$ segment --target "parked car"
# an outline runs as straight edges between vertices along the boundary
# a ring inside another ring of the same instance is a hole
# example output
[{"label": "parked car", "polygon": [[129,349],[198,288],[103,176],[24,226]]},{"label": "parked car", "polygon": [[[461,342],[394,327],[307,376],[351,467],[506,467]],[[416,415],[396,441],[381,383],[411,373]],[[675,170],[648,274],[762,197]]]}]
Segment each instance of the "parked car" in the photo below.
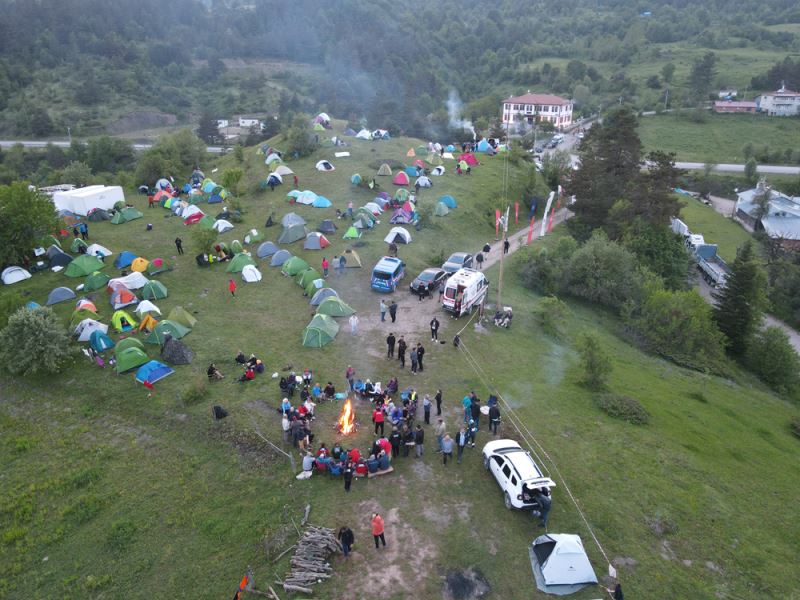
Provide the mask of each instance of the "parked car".
[{"label": "parked car", "polygon": [[471,254],[464,252],[457,252],[452,254],[443,264],[441,268],[449,274],[452,274],[462,268],[471,268],[473,264],[473,257]]},{"label": "parked car", "polygon": [[538,488],[546,488],[550,490],[557,485],[548,477],[544,476],[528,452],[523,449],[516,441],[509,439],[501,439],[489,442],[484,446],[482,453],[485,468],[493,474],[503,493],[506,508],[531,509],[537,505],[532,494]]},{"label": "parked car", "polygon": [[442,269],[438,268],[428,268],[421,272],[410,284],[410,290],[412,294],[423,295],[423,292],[429,294],[437,290],[441,282],[448,277],[448,273]]}]

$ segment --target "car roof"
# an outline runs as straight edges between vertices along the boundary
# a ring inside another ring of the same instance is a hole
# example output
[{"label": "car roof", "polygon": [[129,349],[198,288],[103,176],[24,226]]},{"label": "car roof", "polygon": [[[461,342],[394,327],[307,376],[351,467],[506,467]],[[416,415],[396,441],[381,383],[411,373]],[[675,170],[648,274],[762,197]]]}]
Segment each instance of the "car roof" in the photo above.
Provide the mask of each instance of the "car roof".
[{"label": "car roof", "polygon": [[392,271],[396,268],[398,264],[402,262],[399,258],[384,256],[378,262],[375,267],[375,269],[387,270]]},{"label": "car roof", "polygon": [[495,447],[490,447],[489,450],[492,454],[501,455],[509,461],[523,481],[542,478],[543,474],[530,455],[517,443],[512,440],[498,440],[499,444]]},{"label": "car roof", "polygon": [[462,260],[466,257],[470,255],[469,253],[465,252],[456,252],[452,254],[451,254],[447,261],[448,262],[452,259],[457,258],[461,258]]},{"label": "car roof", "polygon": [[440,268],[425,268],[420,274],[420,275],[427,272],[436,274],[441,272],[444,271]]}]

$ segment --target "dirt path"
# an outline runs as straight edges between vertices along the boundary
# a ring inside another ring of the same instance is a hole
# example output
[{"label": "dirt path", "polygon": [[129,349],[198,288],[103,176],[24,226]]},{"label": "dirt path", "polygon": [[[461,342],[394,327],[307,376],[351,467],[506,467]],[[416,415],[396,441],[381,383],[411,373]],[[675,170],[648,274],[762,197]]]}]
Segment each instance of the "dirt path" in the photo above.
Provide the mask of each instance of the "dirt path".
[{"label": "dirt path", "polygon": [[[511,254],[526,246],[528,230],[528,226],[521,230],[509,235],[508,238],[510,245],[508,254]],[[503,245],[502,241],[490,243],[491,251],[485,257],[483,265],[483,269],[487,269],[500,261]],[[560,224],[573,215],[565,208],[561,208],[554,213],[553,220],[553,226]],[[533,235],[533,241],[541,237],[541,221],[535,223]]]}]

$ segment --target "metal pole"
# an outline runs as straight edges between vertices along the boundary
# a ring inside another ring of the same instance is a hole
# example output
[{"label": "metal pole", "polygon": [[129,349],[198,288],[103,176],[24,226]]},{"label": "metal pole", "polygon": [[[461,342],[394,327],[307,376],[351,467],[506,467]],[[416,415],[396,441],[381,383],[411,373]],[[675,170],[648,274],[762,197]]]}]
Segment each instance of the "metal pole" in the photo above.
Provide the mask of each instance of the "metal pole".
[{"label": "metal pole", "polygon": [[498,291],[497,310],[500,310],[502,306],[502,290],[504,266],[504,249],[503,247],[507,238],[509,212],[510,206],[507,204],[506,211],[503,223],[503,233],[501,236],[501,243],[499,249],[501,253],[500,264],[500,272],[498,280]]}]

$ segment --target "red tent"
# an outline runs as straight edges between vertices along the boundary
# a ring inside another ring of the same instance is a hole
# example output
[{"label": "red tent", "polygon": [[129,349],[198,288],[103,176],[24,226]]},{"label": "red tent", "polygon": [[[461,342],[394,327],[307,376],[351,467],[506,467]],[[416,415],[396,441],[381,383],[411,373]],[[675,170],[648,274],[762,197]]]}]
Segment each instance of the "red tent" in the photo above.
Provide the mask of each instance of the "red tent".
[{"label": "red tent", "polygon": [[420,168],[425,168],[425,164],[421,159],[417,159],[413,163],[412,162],[413,166]]},{"label": "red tent", "polygon": [[468,165],[473,166],[478,165],[478,161],[472,153],[464,153],[458,157],[458,162],[465,161]]},{"label": "red tent", "polygon": [[403,171],[399,171],[393,178],[393,184],[401,186],[409,185],[409,178],[407,174]]},{"label": "red tent", "polygon": [[188,217],[184,220],[184,224],[189,225],[195,224],[199,222],[205,215],[201,212],[196,212]]}]

